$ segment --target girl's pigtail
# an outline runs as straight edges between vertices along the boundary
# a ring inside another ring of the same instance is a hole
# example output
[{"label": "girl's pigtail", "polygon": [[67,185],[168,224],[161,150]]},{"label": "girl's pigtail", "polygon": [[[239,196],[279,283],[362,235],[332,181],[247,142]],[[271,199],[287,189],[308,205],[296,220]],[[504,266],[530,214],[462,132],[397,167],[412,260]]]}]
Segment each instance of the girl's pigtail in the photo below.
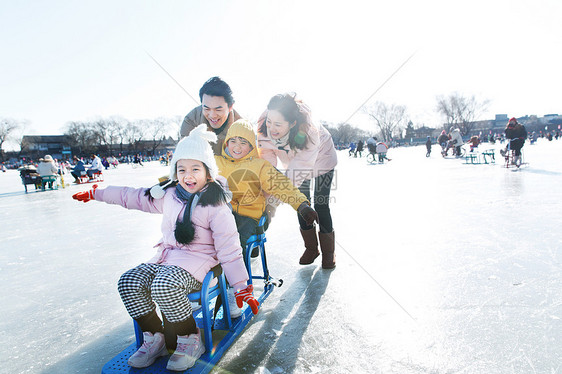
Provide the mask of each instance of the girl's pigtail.
[{"label": "girl's pigtail", "polygon": [[176,240],[180,243],[187,245],[194,239],[195,235],[195,229],[190,219],[186,222],[180,222],[178,219],[176,222],[176,227],[174,232]]},{"label": "girl's pigtail", "polygon": [[212,181],[207,184],[205,191],[201,194],[199,202],[200,206],[216,206],[229,203],[231,199],[231,194],[228,190],[228,193],[221,184],[215,181]]}]

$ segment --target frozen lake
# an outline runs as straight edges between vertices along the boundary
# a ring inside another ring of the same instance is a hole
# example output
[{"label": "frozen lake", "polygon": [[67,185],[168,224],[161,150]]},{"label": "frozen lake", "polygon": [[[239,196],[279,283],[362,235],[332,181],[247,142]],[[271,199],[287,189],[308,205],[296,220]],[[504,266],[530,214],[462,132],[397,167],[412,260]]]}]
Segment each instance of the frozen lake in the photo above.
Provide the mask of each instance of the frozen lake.
[{"label": "frozen lake", "polygon": [[[539,140],[537,144],[523,147],[529,166],[517,172],[497,165],[465,165],[461,159],[443,159],[434,144],[432,157],[425,158],[425,146],[391,149],[388,154],[392,161],[383,165],[370,165],[363,159],[348,158],[347,151],[340,151],[332,208],[336,238],[337,269],[330,271],[320,269],[319,263],[302,267],[298,263],[303,247],[294,210],[286,206],[280,208],[267,234],[268,258],[272,275],[284,279],[284,286],[274,291],[245,332],[222,359],[214,372],[260,373],[562,373],[562,241],[560,233],[562,213],[562,141]],[[99,373],[104,363],[134,340],[132,324],[118,295],[115,283],[123,272],[152,256],[152,247],[159,238],[160,217],[97,202],[84,204],[70,199],[73,193],[91,188],[91,184],[50,191],[25,194],[17,170],[0,174],[0,304],[3,310],[0,331],[4,340],[0,348],[0,373]],[[168,168],[152,162],[137,170],[126,164],[105,172],[105,185],[151,186]]]}]

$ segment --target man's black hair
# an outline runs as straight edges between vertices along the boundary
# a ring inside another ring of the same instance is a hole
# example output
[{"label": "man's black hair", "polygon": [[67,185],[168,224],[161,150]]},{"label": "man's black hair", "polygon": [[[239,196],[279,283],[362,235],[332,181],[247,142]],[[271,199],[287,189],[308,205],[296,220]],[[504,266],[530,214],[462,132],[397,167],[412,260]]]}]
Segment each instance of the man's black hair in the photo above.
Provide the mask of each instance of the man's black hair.
[{"label": "man's black hair", "polygon": [[202,98],[204,94],[211,96],[216,96],[223,97],[230,108],[234,104],[234,100],[230,86],[219,77],[215,76],[206,81],[199,91],[200,100],[202,101]]}]

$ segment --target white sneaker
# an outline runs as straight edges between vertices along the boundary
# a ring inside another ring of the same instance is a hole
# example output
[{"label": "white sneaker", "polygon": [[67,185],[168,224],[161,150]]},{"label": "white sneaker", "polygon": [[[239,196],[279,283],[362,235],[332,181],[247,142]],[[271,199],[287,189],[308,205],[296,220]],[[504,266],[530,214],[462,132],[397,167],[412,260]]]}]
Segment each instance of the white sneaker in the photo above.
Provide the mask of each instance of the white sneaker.
[{"label": "white sneaker", "polygon": [[168,370],[177,371],[183,371],[193,367],[198,358],[205,352],[205,348],[201,341],[199,328],[197,334],[192,334],[188,336],[178,336],[177,343],[177,347],[175,351],[168,361],[167,368]]},{"label": "white sneaker", "polygon": [[144,368],[152,365],[157,358],[168,354],[165,344],[164,334],[157,332],[154,335],[150,332],[143,332],[144,341],[140,348],[128,359],[128,363],[131,367],[138,368]]},{"label": "white sneaker", "polygon": [[227,289],[227,295],[231,318],[239,318],[242,313],[242,309],[237,306],[236,299],[234,293],[234,289],[230,287],[228,288]]}]

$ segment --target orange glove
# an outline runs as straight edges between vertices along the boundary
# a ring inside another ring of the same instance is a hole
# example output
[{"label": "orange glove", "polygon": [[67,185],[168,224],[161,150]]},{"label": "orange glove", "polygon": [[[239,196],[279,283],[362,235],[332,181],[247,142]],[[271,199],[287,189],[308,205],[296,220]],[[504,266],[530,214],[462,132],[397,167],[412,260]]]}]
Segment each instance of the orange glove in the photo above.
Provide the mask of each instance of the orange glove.
[{"label": "orange glove", "polygon": [[73,195],[72,196],[73,199],[84,202],[85,203],[91,200],[94,200],[94,193],[96,189],[99,186],[96,184],[94,184],[91,190],[77,193]]},{"label": "orange glove", "polygon": [[242,289],[235,293],[236,301],[239,308],[242,308],[244,302],[246,302],[250,307],[254,315],[258,313],[259,302],[254,298],[253,293],[253,285],[248,285],[246,289]]}]

